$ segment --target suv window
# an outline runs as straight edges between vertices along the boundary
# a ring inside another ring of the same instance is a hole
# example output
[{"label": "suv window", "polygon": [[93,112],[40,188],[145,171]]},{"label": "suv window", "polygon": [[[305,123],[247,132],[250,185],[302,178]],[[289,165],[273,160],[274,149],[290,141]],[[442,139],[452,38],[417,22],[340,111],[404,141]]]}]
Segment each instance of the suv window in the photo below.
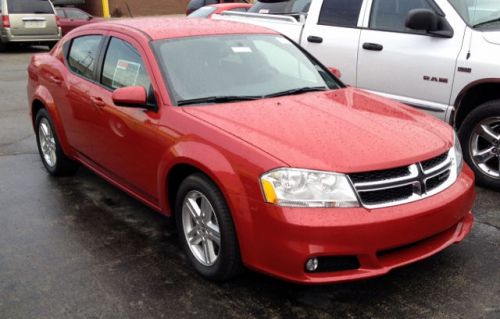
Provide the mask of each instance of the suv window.
[{"label": "suv window", "polygon": [[415,9],[433,9],[426,0],[374,0],[371,8],[369,27],[373,29],[401,32],[419,33],[419,31],[409,29],[404,25],[409,11]]},{"label": "suv window", "polygon": [[359,17],[361,7],[363,0],[331,0],[329,1],[324,1],[321,9],[318,24],[323,25],[337,26],[344,27],[356,27]]},{"label": "suv window", "polygon": [[147,91],[150,89],[151,83],[140,55],[132,45],[125,41],[116,38],[112,38],[109,44],[106,54],[101,79],[101,83],[105,86],[112,89],[128,86],[143,86]]},{"label": "suv window", "polygon": [[68,56],[68,62],[70,69],[74,72],[90,79],[92,79],[95,66],[98,54],[98,50],[103,36],[97,35],[91,35],[89,36],[84,36],[73,39],[70,50]]},{"label": "suv window", "polygon": [[54,14],[54,11],[49,1],[50,0],[8,0],[8,14],[21,14],[25,13],[34,14]]}]

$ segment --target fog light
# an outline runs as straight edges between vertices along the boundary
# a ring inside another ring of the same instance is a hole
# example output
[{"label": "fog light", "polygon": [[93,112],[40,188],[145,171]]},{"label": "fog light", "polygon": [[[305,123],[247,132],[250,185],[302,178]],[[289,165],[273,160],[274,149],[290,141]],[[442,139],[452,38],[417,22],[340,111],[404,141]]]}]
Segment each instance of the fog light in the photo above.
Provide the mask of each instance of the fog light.
[{"label": "fog light", "polygon": [[306,263],[306,270],[309,272],[313,272],[317,270],[318,266],[318,259],[314,257],[315,258],[310,258]]}]

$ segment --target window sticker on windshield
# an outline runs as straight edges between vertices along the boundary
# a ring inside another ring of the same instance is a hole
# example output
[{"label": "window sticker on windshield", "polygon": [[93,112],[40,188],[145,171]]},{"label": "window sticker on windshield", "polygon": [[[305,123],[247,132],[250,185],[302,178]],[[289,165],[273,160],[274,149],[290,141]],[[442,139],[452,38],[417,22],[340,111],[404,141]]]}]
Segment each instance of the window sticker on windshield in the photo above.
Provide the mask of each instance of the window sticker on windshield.
[{"label": "window sticker on windshield", "polygon": [[251,53],[252,51],[250,47],[232,47],[233,52],[236,53]]},{"label": "window sticker on windshield", "polygon": [[127,86],[132,86],[136,83],[141,65],[137,63],[130,61],[119,59],[116,66],[113,77],[112,84],[113,87],[116,88]]},{"label": "window sticker on windshield", "polygon": [[261,9],[260,8],[259,13],[264,14],[265,14],[269,13],[269,9]]}]

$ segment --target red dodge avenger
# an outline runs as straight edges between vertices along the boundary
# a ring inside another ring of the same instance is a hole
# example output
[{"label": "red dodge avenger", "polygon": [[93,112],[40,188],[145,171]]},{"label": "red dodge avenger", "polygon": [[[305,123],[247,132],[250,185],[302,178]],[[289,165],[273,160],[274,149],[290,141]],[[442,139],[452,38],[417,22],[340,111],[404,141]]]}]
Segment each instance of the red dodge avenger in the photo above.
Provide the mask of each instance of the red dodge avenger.
[{"label": "red dodge avenger", "polygon": [[79,164],[87,167],[106,180],[161,213],[175,218],[182,247],[197,272],[211,280],[224,280],[238,275],[244,266],[287,280],[304,283],[325,283],[352,280],[382,275],[395,268],[426,258],[463,239],[470,231],[473,222],[474,176],[463,162],[460,146],[451,127],[425,114],[387,99],[345,86],[311,55],[280,34],[260,27],[221,21],[189,19],[145,18],[97,23],[71,31],[48,53],[34,55],[29,66],[28,94],[32,119],[42,162],[50,174],[60,176],[74,173]]}]

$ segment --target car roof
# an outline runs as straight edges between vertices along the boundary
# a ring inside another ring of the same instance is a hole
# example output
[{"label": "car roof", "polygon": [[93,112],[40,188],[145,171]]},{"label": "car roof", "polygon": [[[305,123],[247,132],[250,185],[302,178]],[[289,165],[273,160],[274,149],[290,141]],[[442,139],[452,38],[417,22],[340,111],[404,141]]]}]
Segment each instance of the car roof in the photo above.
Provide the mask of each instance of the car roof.
[{"label": "car roof", "polygon": [[195,36],[214,35],[239,34],[278,34],[277,32],[266,28],[242,23],[228,21],[205,19],[174,18],[162,16],[156,17],[145,17],[126,19],[115,19],[104,22],[97,23],[83,28],[94,29],[98,26],[111,29],[131,28],[140,31],[148,36],[153,40],[167,39],[174,38]]}]

